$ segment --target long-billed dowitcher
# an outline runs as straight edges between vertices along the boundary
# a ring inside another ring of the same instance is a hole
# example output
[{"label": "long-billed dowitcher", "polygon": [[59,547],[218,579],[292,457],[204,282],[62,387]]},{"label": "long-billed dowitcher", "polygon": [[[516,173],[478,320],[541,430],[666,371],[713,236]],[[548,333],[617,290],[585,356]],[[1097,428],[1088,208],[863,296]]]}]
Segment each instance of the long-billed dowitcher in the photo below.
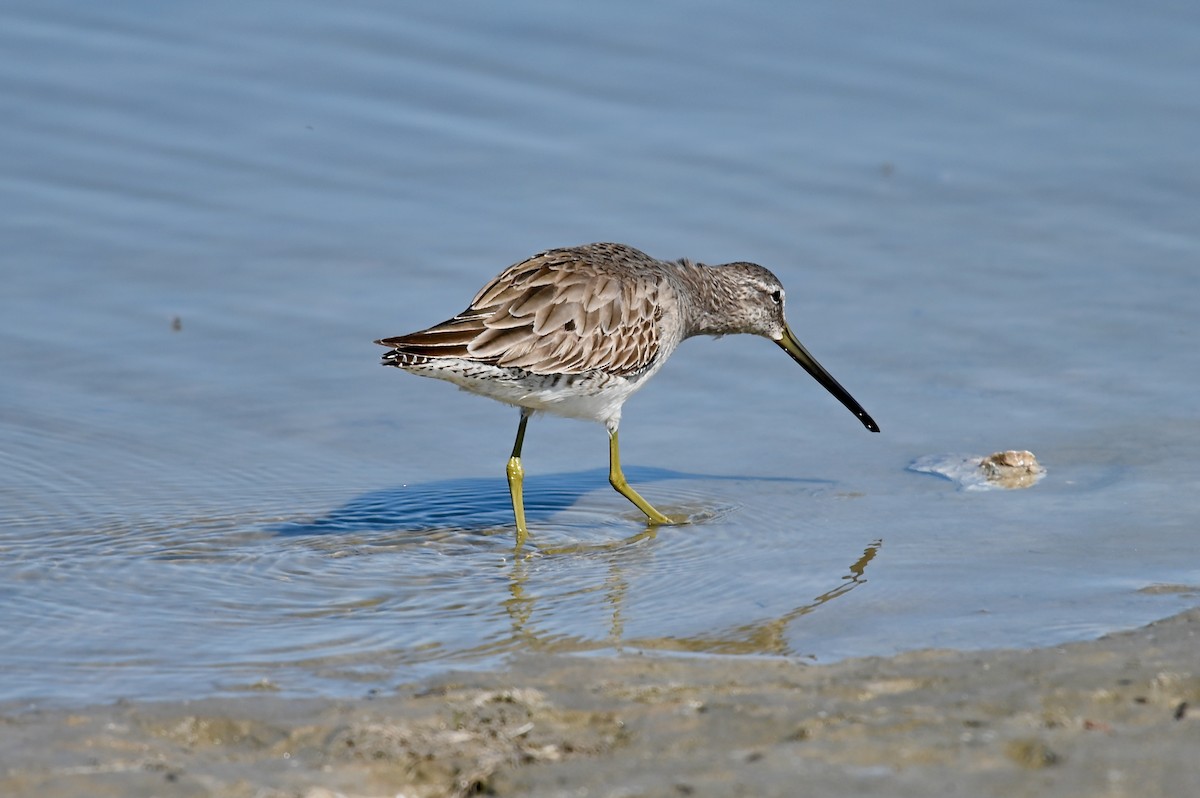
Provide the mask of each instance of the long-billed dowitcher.
[{"label": "long-billed dowitcher", "polygon": [[712,267],[686,260],[663,262],[625,244],[597,243],[543,252],[508,268],[479,291],[465,311],[426,330],[376,341],[392,350],[383,355],[383,363],[420,375],[447,380],[464,389],[519,407],[520,419],[515,442],[506,470],[520,543],[528,535],[523,502],[521,452],[528,418],[535,410],[604,423],[609,433],[610,484],[644,513],[652,526],[676,523],[648,503],[627,482],[619,463],[618,429],[623,403],[658,371],[682,340],[696,335],[755,334],[774,341],[874,433],[880,429],[855,399],[813,358],[788,327],[784,315],[784,291],[779,280],[767,268],[743,261]]}]

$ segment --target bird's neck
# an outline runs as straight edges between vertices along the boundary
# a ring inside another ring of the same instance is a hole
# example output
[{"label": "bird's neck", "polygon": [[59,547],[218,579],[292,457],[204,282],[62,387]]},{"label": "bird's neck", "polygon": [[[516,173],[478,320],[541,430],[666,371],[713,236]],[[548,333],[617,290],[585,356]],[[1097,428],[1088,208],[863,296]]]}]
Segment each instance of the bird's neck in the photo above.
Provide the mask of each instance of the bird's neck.
[{"label": "bird's neck", "polygon": [[685,307],[684,338],[703,335],[717,336],[742,332],[730,325],[729,315],[723,310],[733,298],[732,288],[721,267],[694,263],[686,259],[678,263],[681,278],[688,283],[689,290],[681,292],[681,302]]}]

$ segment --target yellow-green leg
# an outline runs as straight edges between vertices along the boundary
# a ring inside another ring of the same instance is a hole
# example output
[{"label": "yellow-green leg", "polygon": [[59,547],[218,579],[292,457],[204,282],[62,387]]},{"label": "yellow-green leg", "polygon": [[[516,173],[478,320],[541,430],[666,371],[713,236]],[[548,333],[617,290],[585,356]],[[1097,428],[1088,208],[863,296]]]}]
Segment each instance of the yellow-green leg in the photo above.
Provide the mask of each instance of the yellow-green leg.
[{"label": "yellow-green leg", "polygon": [[629,485],[620,467],[618,433],[616,428],[609,428],[610,442],[610,470],[609,481],[614,488],[642,511],[647,517],[651,525],[666,525],[677,523],[654,508]]},{"label": "yellow-green leg", "polygon": [[529,415],[528,411],[522,410],[516,438],[512,454],[507,464],[506,473],[517,527],[516,542],[518,549],[523,545],[528,535],[523,500],[523,482],[524,472],[520,457],[524,436]]}]

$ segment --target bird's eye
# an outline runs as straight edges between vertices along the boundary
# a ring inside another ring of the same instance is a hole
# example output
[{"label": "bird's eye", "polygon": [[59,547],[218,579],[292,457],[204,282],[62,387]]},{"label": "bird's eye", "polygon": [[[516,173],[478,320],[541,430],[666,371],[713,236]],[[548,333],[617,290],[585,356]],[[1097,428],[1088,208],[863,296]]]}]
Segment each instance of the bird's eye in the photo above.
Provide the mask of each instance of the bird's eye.
[{"label": "bird's eye", "polygon": [[777,289],[772,292],[771,297],[775,304],[781,304],[783,300],[783,293],[781,289]]}]

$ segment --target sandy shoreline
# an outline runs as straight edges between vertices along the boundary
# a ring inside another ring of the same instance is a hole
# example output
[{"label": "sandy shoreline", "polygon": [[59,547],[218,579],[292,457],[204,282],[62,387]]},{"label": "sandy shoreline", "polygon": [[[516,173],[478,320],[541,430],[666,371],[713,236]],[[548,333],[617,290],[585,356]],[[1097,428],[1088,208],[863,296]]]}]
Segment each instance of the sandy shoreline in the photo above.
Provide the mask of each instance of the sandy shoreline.
[{"label": "sandy shoreline", "polygon": [[1179,796],[1196,793],[1200,772],[1200,608],[1136,630],[1088,642],[1038,650],[975,652],[927,651],[818,666],[741,658],[547,657],[516,662],[503,672],[456,674],[404,688],[393,695],[357,700],[288,700],[265,695],[168,703],[126,703],[71,711],[4,708],[0,715],[0,796],[50,796],[408,796],[491,794],[504,796],[883,795]]}]

